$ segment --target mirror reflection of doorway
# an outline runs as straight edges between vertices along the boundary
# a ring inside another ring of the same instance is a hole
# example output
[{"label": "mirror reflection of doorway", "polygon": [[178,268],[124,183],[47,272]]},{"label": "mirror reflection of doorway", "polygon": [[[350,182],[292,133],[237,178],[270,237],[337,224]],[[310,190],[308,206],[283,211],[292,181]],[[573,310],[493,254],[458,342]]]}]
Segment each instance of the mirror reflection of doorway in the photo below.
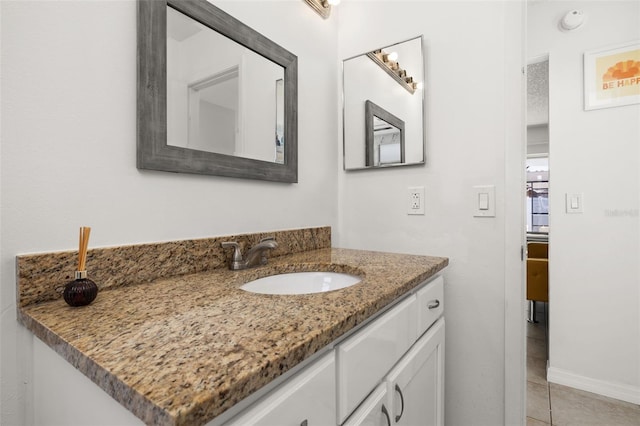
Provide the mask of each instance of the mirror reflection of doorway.
[{"label": "mirror reflection of doorway", "polygon": [[206,77],[187,85],[188,101],[188,137],[187,148],[230,155],[234,154],[236,145],[237,123],[237,117],[239,109],[239,67],[235,66],[228,69]]},{"label": "mirror reflection of doorway", "polygon": [[381,166],[395,164],[400,164],[405,162],[405,122],[388,111],[369,100],[365,100],[365,150],[366,166]]},{"label": "mirror reflection of doorway", "polygon": [[402,162],[401,135],[401,130],[392,125],[382,119],[374,116],[374,165],[393,164]]}]

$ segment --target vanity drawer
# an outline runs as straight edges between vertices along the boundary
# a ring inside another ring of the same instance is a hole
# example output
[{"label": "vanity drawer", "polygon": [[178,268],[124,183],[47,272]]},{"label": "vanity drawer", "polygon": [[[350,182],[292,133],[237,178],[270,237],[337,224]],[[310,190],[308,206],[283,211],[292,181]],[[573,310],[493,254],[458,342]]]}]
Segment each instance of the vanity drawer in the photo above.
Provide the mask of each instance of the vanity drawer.
[{"label": "vanity drawer", "polygon": [[417,292],[418,314],[418,335],[422,335],[444,312],[444,281],[442,276],[438,276],[423,288]]},{"label": "vanity drawer", "polygon": [[319,360],[270,393],[263,399],[256,403],[224,425],[231,426],[262,425],[266,426],[279,425],[298,425],[302,424],[315,425],[327,425],[335,423],[335,354],[331,352]]},{"label": "vanity drawer", "polygon": [[416,295],[411,295],[363,329],[336,347],[338,388],[338,421],[341,425],[347,417],[367,396],[374,389],[393,366],[411,346],[417,338],[417,310]]}]

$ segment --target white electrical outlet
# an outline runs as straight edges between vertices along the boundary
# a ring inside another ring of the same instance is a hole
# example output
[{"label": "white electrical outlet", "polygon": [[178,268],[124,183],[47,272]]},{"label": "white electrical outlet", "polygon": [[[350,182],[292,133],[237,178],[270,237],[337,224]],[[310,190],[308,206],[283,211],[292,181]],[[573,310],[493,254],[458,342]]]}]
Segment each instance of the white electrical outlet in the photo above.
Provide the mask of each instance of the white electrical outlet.
[{"label": "white electrical outlet", "polygon": [[408,187],[408,215],[425,215],[424,202],[425,194],[424,187]]}]

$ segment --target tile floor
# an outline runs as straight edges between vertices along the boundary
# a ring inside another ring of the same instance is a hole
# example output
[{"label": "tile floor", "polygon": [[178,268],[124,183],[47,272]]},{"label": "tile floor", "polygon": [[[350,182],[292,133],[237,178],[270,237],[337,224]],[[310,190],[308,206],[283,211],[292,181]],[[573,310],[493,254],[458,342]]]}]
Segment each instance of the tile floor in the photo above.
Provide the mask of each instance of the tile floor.
[{"label": "tile floor", "polygon": [[547,326],[546,304],[537,302],[537,324],[527,323],[527,426],[541,426],[545,425],[574,426],[592,425],[596,426],[640,426],[640,406],[563,386],[546,382],[547,344]]}]

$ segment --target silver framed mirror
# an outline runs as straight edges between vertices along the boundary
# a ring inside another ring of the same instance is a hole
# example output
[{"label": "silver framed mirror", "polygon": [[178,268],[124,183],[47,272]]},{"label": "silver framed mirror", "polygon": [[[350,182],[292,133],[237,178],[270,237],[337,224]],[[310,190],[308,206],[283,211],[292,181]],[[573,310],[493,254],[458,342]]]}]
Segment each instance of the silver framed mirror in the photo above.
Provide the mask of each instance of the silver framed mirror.
[{"label": "silver framed mirror", "polygon": [[[425,111],[423,37],[419,36],[348,58],[343,61],[343,135],[344,171],[418,165],[425,165],[425,144],[424,111]],[[376,142],[376,130],[378,130],[378,142]]]},{"label": "silver framed mirror", "polygon": [[288,51],[205,0],[138,0],[137,168],[171,172],[192,173],[293,183],[297,181],[297,57]]}]

